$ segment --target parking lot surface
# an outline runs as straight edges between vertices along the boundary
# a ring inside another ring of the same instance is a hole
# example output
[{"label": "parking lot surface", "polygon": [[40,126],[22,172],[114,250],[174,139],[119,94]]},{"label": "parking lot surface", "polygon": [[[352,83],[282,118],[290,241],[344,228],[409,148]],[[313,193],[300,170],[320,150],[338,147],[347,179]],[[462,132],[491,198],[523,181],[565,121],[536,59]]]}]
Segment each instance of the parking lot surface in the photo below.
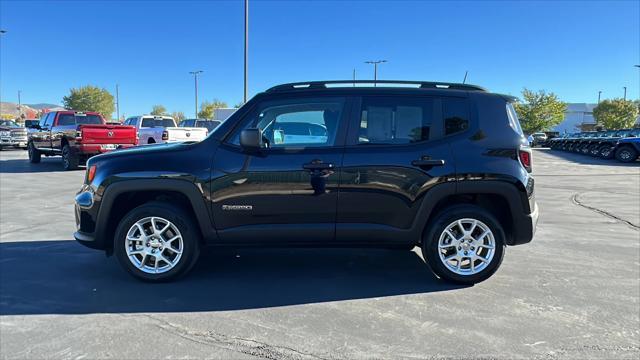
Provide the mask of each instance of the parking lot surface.
[{"label": "parking lot surface", "polygon": [[536,150],[534,154],[537,199],[541,210],[538,231],[532,243],[508,248],[502,267],[491,279],[472,287],[454,286],[440,281],[431,274],[417,251],[350,249],[326,250],[272,249],[208,250],[190,275],[179,282],[155,285],[138,282],[123,272],[114,259],[73,242],[73,198],[84,177],[84,171],[62,172],[59,158],[43,159],[42,164],[29,164],[24,151],[0,151],[0,358],[257,358],[280,359],[397,358],[640,358],[640,163],[627,165],[570,153]]}]

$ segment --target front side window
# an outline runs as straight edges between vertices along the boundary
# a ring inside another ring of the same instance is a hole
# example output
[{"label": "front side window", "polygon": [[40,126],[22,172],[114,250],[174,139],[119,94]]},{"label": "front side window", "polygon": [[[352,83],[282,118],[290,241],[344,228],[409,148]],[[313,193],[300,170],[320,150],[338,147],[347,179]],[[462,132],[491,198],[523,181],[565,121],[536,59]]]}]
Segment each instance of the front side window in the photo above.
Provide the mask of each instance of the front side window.
[{"label": "front side window", "polygon": [[[342,113],[344,98],[328,98],[326,99],[300,99],[288,101],[276,101],[263,103],[254,114],[250,116],[250,121],[241,128],[259,128],[263,134],[263,140],[267,147],[274,148],[291,146],[292,147],[326,147],[335,145],[337,130]],[[235,133],[231,140],[232,144],[239,145],[239,138],[240,130]]]},{"label": "front side window", "polygon": [[360,127],[358,137],[358,143],[379,144],[407,144],[429,140],[431,127],[437,112],[434,100],[430,98],[378,97],[363,97],[360,118]]}]

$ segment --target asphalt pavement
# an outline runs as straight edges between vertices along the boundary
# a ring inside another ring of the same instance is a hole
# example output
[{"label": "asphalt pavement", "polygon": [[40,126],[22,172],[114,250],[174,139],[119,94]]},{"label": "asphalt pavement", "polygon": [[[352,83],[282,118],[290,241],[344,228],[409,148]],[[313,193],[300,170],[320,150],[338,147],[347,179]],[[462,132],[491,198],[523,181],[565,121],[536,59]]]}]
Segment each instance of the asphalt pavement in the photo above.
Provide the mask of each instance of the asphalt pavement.
[{"label": "asphalt pavement", "polygon": [[418,251],[354,249],[232,249],[207,251],[190,275],[179,282],[155,285],[138,282],[123,272],[113,258],[73,242],[73,198],[83,179],[84,171],[63,172],[60,158],[44,158],[41,164],[28,164],[25,150],[0,151],[0,358],[151,358],[155,359],[226,358],[307,359],[378,358],[572,358],[640,358],[640,162],[631,165],[574,154],[536,149],[533,160],[540,219],[536,236],[532,243],[508,248],[501,269],[489,280],[471,287],[449,285],[432,276]]}]

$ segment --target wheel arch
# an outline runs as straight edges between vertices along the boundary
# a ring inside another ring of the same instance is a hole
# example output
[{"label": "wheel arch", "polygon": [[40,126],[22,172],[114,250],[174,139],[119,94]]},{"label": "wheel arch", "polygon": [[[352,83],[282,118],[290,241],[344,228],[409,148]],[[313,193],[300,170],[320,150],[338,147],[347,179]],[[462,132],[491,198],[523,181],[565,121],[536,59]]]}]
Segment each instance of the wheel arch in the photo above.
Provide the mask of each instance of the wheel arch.
[{"label": "wheel arch", "polygon": [[207,208],[203,199],[203,194],[194,183],[182,180],[166,179],[137,179],[118,182],[107,186],[101,198],[96,224],[96,235],[100,236],[108,255],[113,252],[113,243],[116,229],[121,219],[134,208],[148,202],[161,200],[179,206],[185,210],[197,223],[203,243],[217,236]]},{"label": "wheel arch", "polygon": [[[502,226],[506,237],[505,241],[509,245],[514,245],[518,243],[518,231],[522,218],[528,213],[524,210],[529,207],[525,190],[510,182],[494,180],[478,180],[474,181],[462,181],[458,183],[455,191],[445,188],[430,196],[426,196],[418,216],[419,221],[415,227],[419,232],[421,242],[430,225],[444,209],[454,205],[467,204],[478,206],[488,211],[495,216]],[[524,202],[527,202],[526,208]]]}]

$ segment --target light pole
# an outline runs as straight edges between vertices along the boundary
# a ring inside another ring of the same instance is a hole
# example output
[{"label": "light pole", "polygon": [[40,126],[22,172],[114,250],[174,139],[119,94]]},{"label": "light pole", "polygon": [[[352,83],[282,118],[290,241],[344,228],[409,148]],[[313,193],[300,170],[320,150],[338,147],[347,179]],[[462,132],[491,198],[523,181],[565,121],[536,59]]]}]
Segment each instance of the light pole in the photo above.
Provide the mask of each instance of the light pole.
[{"label": "light pole", "polygon": [[601,95],[602,91],[598,91],[598,99],[597,103],[599,104],[601,99]]},{"label": "light pole", "polygon": [[120,85],[116,84],[116,107],[117,117],[117,121],[120,122],[119,107],[119,86]]},{"label": "light pole", "polygon": [[465,72],[464,78],[462,84],[465,84],[466,82],[467,77],[468,73],[468,70],[466,71]]},{"label": "light pole", "polygon": [[624,94],[623,99],[626,100],[627,87],[625,86],[623,87],[624,91]]},{"label": "light pole", "polygon": [[[1,50],[1,40],[3,36],[7,31],[3,29],[0,29],[0,53],[2,53]],[[0,87],[0,89],[0,105],[1,103],[1,94],[2,92]],[[1,114],[1,104],[0,106],[0,116]],[[1,65],[1,61],[0,63]]]},{"label": "light pole", "polygon": [[198,74],[203,73],[203,70],[198,70],[194,71],[188,72],[193,75],[194,75],[195,89],[195,119],[199,118],[198,117],[198,110],[197,112],[198,106]]},{"label": "light pole", "polygon": [[365,61],[365,63],[374,65],[374,87],[376,87],[377,79],[377,68],[378,64],[385,63],[388,61],[386,60],[377,60],[373,61]]},{"label": "light pole", "polygon": [[352,76],[353,78],[353,87],[357,86],[356,85],[355,83],[356,79],[356,70],[354,67]]},{"label": "light pole", "polygon": [[21,90],[18,90],[17,94],[18,96],[18,118],[21,118],[22,113],[21,110]]},{"label": "light pole", "polygon": [[246,103],[247,101],[247,95],[248,89],[247,91],[248,77],[248,37],[249,25],[248,21],[249,11],[249,0],[245,0],[244,3],[244,62],[244,91],[243,102]]}]

